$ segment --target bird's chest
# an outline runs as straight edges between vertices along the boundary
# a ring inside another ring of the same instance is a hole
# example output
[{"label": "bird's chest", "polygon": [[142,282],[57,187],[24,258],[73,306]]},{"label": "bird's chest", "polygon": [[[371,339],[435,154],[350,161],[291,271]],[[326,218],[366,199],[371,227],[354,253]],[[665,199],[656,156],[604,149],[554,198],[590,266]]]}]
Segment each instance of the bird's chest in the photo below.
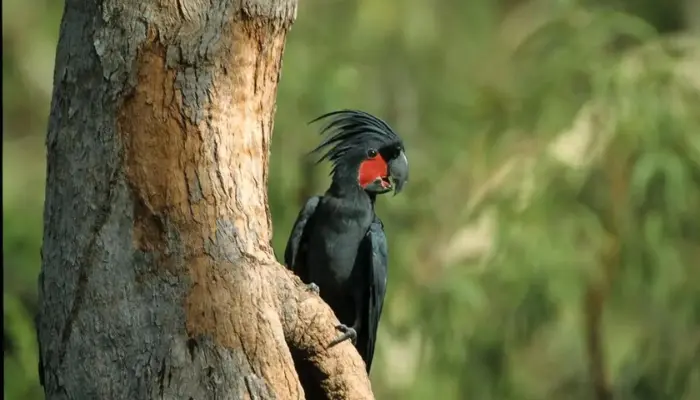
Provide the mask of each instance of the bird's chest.
[{"label": "bird's chest", "polygon": [[317,276],[311,278],[326,285],[340,289],[350,282],[354,276],[363,272],[356,270],[366,263],[362,262],[361,246],[372,220],[371,214],[359,214],[352,218],[328,218],[316,231],[310,244],[315,256],[310,259],[310,266]]}]

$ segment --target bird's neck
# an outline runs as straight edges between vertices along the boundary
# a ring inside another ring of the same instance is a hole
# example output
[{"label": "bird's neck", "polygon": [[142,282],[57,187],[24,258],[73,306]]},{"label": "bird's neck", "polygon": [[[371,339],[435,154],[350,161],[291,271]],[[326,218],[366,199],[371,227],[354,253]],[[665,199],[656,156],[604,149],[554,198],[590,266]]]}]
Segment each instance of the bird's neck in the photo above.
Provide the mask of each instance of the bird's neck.
[{"label": "bird's neck", "polygon": [[356,180],[350,179],[339,179],[336,177],[332,182],[329,188],[326,192],[326,195],[337,198],[348,204],[354,204],[360,207],[365,208],[374,209],[374,204],[376,199],[376,195],[367,192],[357,184]]},{"label": "bird's neck", "polygon": [[361,198],[368,197],[368,194],[356,183],[352,181],[346,180],[341,181],[333,179],[327,193],[340,198],[357,199]]},{"label": "bird's neck", "polygon": [[376,198],[377,195],[373,193],[370,193],[364,192],[367,193],[370,200],[371,206],[373,210],[374,210]]},{"label": "bird's neck", "polygon": [[342,201],[347,205],[353,205],[353,208],[369,209],[373,214],[377,194],[365,191],[359,184],[357,168],[348,165],[336,168],[332,176],[332,181],[330,186],[326,193],[327,196],[331,196]]}]

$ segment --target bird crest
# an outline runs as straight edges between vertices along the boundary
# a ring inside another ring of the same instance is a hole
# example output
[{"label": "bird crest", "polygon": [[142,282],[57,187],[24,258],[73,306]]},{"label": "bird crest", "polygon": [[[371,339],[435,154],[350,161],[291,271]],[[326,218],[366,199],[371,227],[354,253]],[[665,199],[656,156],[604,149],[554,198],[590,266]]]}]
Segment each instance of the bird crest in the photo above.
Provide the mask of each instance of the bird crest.
[{"label": "bird crest", "polygon": [[358,149],[364,149],[369,145],[379,148],[390,145],[401,145],[401,139],[386,122],[368,113],[357,110],[339,110],[322,115],[308,123],[311,124],[323,120],[330,120],[320,130],[320,135],[327,135],[316,148],[312,150],[310,154],[325,151],[317,161],[319,163],[328,159],[333,165],[334,171],[337,164],[347,155]]}]

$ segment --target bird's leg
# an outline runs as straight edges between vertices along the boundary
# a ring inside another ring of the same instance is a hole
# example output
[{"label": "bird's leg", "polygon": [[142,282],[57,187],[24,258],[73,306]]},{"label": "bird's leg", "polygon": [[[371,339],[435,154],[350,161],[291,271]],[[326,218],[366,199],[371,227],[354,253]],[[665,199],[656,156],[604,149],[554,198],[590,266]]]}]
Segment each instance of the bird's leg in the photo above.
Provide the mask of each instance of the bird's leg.
[{"label": "bird's leg", "polygon": [[341,343],[346,340],[350,339],[352,344],[355,345],[357,338],[357,330],[353,327],[349,327],[345,324],[341,324],[334,327],[338,330],[343,333],[337,337],[329,344],[329,348]]},{"label": "bird's leg", "polygon": [[313,282],[306,285],[305,286],[306,290],[315,294],[318,295],[320,294],[320,288]]},{"label": "bird's leg", "polygon": [[334,328],[343,333],[337,337],[330,343],[329,348],[338,344],[346,340],[350,339],[352,344],[355,345],[357,340],[357,331],[359,330],[361,322],[360,308],[356,306],[356,312],[355,321],[352,326],[348,326],[343,324],[338,325]]}]

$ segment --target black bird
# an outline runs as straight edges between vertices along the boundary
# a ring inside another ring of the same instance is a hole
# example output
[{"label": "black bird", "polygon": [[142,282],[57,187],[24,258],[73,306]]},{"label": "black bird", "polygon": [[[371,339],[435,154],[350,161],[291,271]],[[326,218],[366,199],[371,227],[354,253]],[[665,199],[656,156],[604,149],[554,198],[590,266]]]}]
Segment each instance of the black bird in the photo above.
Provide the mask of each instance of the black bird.
[{"label": "black bird", "polygon": [[377,195],[394,190],[394,196],[400,192],[408,178],[408,162],[401,138],[382,120],[365,112],[353,110],[343,110],[326,114],[312,121],[330,120],[320,131],[327,136],[311,153],[325,152],[317,162],[328,160],[332,163],[332,183],[324,195],[309,198],[299,214],[290,234],[284,256],[285,265],[295,273],[328,303],[341,323],[337,328],[342,333],[330,346],[351,338],[370,372],[375,347],[376,337],[387,285],[387,244],[382,222],[376,214],[374,206]]}]

